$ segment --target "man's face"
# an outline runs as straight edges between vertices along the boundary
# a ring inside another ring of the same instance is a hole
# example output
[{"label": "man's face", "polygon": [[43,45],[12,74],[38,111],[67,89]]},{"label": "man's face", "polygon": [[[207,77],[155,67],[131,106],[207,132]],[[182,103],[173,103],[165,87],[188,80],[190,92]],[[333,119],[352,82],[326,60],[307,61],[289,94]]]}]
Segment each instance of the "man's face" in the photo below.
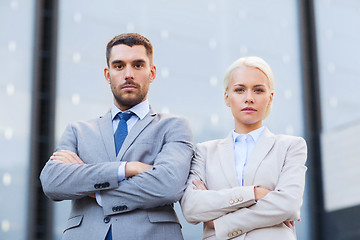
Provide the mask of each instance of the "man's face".
[{"label": "man's face", "polygon": [[154,81],[156,74],[156,67],[151,63],[146,53],[145,47],[141,45],[135,45],[131,47],[123,44],[116,45],[112,48],[109,61],[109,67],[104,69],[104,74],[107,81],[110,85],[114,98],[114,104],[123,111],[128,109],[147,99],[148,92],[150,83]]}]

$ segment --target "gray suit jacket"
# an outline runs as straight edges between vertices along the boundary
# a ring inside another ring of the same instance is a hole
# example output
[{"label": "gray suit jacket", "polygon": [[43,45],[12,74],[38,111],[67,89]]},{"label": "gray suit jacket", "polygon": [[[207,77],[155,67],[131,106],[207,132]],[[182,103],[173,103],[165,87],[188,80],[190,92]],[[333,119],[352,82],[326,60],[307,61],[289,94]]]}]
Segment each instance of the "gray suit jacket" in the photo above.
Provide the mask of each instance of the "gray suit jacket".
[{"label": "gray suit jacket", "polygon": [[[86,164],[65,164],[57,162],[48,161],[42,171],[40,177],[44,192],[51,199],[56,201],[67,200],[72,200],[72,209],[63,234],[63,240],[74,239],[100,240],[104,239],[111,225],[114,239],[155,239],[183,239],[180,224],[172,205],[180,199],[186,186],[186,180],[188,176],[192,154],[192,134],[188,122],[182,118],[161,114],[150,113],[143,119],[138,121],[131,130],[117,156],[115,152],[114,138],[110,111],[104,116],[94,120],[78,122],[69,125],[65,131],[56,150],[66,149],[75,152]],[[154,166],[151,169],[121,182],[117,181],[117,172],[121,160],[128,161],[140,161]],[[95,199],[87,196],[101,190],[102,207],[99,206]]]},{"label": "gray suit jacket", "polygon": [[[304,189],[306,168],[305,163],[307,155],[306,143],[303,138],[283,135],[274,135],[266,128],[256,144],[244,170],[244,186],[239,186],[236,174],[234,159],[234,145],[231,133],[224,139],[209,141],[197,145],[196,153],[193,160],[187,188],[181,200],[181,205],[185,218],[191,223],[205,222],[214,219],[215,230],[204,227],[203,239],[231,239],[262,240],[266,239],[287,240],[296,239],[295,229],[290,229],[282,223],[286,220],[297,220],[300,216],[300,209]],[[254,186],[260,186],[272,190],[269,194],[255,203],[254,194]],[[208,191],[194,190],[191,181],[196,178],[201,179],[207,186]]]}]

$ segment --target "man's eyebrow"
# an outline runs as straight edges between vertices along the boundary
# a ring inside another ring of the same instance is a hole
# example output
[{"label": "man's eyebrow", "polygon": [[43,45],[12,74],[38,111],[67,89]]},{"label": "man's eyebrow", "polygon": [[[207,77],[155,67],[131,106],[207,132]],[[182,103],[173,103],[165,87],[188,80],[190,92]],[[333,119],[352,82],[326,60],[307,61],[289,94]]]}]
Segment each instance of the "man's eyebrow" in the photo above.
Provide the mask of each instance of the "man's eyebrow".
[{"label": "man's eyebrow", "polygon": [[138,60],[134,60],[133,63],[143,63],[147,62],[143,59],[136,59]]},{"label": "man's eyebrow", "polygon": [[[143,59],[135,59],[137,60],[133,60],[132,63],[143,63],[147,62]],[[110,63],[113,65],[114,64],[124,63],[124,61],[122,60],[114,60]]]},{"label": "man's eyebrow", "polygon": [[112,65],[115,64],[123,63],[123,61],[121,60],[113,60],[111,63]]}]

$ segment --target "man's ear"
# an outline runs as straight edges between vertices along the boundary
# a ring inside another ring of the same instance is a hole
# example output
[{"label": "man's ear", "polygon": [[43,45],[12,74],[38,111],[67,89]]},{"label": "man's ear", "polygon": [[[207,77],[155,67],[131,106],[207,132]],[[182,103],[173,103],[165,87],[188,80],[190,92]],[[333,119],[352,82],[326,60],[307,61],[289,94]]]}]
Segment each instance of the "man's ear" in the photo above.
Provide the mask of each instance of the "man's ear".
[{"label": "man's ear", "polygon": [[150,80],[151,84],[155,79],[156,75],[156,66],[154,65],[153,64],[150,68]]},{"label": "man's ear", "polygon": [[109,70],[106,66],[106,68],[104,68],[104,76],[107,82],[110,84],[110,75]]}]

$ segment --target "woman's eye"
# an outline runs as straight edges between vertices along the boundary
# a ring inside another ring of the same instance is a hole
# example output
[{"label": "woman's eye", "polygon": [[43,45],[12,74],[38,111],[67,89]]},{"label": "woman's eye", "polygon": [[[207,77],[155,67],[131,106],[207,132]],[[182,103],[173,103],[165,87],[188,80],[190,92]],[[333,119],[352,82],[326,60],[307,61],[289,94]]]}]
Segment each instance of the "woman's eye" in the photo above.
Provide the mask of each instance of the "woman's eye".
[{"label": "woman's eye", "polygon": [[264,92],[264,89],[258,88],[259,89],[255,89],[256,94],[257,93],[261,93]]},{"label": "woman's eye", "polygon": [[236,91],[234,92],[241,92],[239,93],[244,92],[244,89],[243,88],[239,88],[234,90]]}]

